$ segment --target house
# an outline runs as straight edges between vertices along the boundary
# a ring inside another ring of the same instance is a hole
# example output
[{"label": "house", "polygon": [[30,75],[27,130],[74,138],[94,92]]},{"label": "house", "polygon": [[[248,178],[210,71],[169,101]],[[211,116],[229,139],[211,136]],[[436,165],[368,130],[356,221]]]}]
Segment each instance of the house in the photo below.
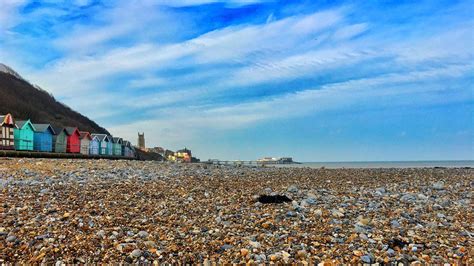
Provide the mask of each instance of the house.
[{"label": "house", "polygon": [[34,135],[35,129],[33,125],[30,120],[25,120],[27,121],[17,121],[16,124],[17,128],[14,129],[14,137],[15,149],[18,150],[24,150],[31,151],[33,150],[34,142]]},{"label": "house", "polygon": [[34,128],[35,128],[34,135],[34,143],[33,147],[35,151],[48,152],[52,152],[53,150],[53,137],[55,134],[55,132],[53,128],[50,124],[33,124]]},{"label": "house", "polygon": [[89,155],[90,151],[90,145],[92,138],[89,132],[81,131],[80,132],[80,153],[85,155]]},{"label": "house", "polygon": [[14,130],[16,127],[13,118],[11,114],[8,114],[4,115],[0,115],[0,149],[13,149],[15,148],[14,143]]},{"label": "house", "polygon": [[109,147],[111,150],[111,145],[108,143],[111,143],[110,137],[108,135],[104,134],[93,134],[90,136],[95,137],[97,137],[99,141],[99,154],[102,155],[109,155]]},{"label": "house", "polygon": [[149,152],[156,153],[162,155],[163,157],[165,153],[165,149],[161,147],[156,147],[148,149]]},{"label": "house", "polygon": [[66,153],[67,141],[67,134],[64,128],[58,127],[54,127],[53,130],[54,128],[53,143],[53,151],[57,153]]},{"label": "house", "polygon": [[122,145],[123,141],[122,138],[118,137],[114,137],[112,138],[113,146],[113,155],[120,156],[122,156]]},{"label": "house", "polygon": [[91,135],[91,138],[89,146],[89,154],[92,155],[99,155],[100,143],[99,137]]},{"label": "house", "polygon": [[67,134],[67,145],[66,152],[69,153],[80,153],[81,148],[80,143],[80,134],[79,130],[75,127],[66,127],[65,130]]}]

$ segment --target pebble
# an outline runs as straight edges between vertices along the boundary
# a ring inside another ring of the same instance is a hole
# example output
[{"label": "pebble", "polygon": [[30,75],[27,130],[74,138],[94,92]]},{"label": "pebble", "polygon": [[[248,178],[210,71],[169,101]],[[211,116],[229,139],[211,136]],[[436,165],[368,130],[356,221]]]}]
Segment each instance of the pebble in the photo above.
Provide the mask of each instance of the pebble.
[{"label": "pebble", "polygon": [[254,248],[259,249],[261,247],[261,243],[256,241],[249,241],[249,245],[253,247]]},{"label": "pebble", "polygon": [[443,181],[439,181],[434,183],[433,182],[432,188],[436,190],[443,190],[445,185]]},{"label": "pebble", "polygon": [[362,262],[370,264],[372,263],[372,259],[371,256],[367,255],[364,255],[360,257]]},{"label": "pebble", "polygon": [[17,237],[13,235],[11,235],[7,237],[6,240],[8,242],[15,242],[17,239]]},{"label": "pebble", "polygon": [[[325,265],[368,263],[396,264],[402,262],[474,265],[468,246],[474,233],[471,227],[474,169],[352,169],[262,168],[215,166],[199,164],[175,164],[133,161],[34,159],[4,160],[1,167],[9,170],[0,172],[0,264],[54,263],[77,264],[82,260],[91,264],[115,263],[164,264],[199,264],[207,259],[206,265],[221,264],[310,264],[318,261]],[[278,204],[255,204],[255,197],[263,194],[288,196],[294,202]],[[434,186],[440,180],[443,186]]]},{"label": "pebble", "polygon": [[130,255],[131,257],[138,258],[142,256],[143,252],[139,249],[136,249],[132,251]]},{"label": "pebble", "polygon": [[293,193],[297,193],[298,191],[298,187],[297,189],[296,185],[292,185],[288,187],[287,190],[288,192]]},{"label": "pebble", "polygon": [[400,228],[401,226],[399,222],[397,221],[399,220],[392,220],[390,223],[392,228]]},{"label": "pebble", "polygon": [[144,238],[148,238],[149,234],[148,232],[144,231],[139,231],[137,235],[139,236],[137,237]]}]

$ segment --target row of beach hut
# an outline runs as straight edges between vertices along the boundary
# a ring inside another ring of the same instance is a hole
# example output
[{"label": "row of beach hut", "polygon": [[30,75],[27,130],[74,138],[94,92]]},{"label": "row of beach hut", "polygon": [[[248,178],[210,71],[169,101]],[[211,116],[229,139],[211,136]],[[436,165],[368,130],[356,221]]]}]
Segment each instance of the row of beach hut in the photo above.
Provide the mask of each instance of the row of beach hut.
[{"label": "row of beach hut", "polygon": [[113,137],[106,134],[92,134],[88,132],[82,131],[75,127],[56,128],[48,124],[39,124],[33,123],[29,120],[23,121],[15,121],[10,113],[6,115],[0,115],[0,149],[12,149],[20,151],[33,151],[44,152],[67,153],[80,153],[86,155],[121,156],[128,157],[135,157],[135,150],[131,143],[119,137]]}]

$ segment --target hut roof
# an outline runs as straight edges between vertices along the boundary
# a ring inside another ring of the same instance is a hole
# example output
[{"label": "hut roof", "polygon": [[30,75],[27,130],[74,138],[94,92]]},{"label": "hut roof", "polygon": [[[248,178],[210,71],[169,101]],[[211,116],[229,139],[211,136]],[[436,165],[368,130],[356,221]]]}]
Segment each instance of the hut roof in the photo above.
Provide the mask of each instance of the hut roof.
[{"label": "hut roof", "polygon": [[13,118],[11,114],[8,114],[4,115],[0,115],[0,126],[7,125],[15,127],[17,126],[15,124]]},{"label": "hut roof", "polygon": [[106,141],[110,142],[110,137],[106,134],[93,134],[91,135],[96,137],[101,141]]},{"label": "hut roof", "polygon": [[60,133],[64,131],[66,134],[67,134],[64,128],[60,127],[53,127],[55,134],[56,135],[62,134]]},{"label": "hut roof", "polygon": [[66,133],[70,136],[74,134],[77,130],[77,134],[80,135],[79,130],[78,131],[77,127],[65,127],[65,129]]},{"label": "hut roof", "polygon": [[35,128],[35,132],[45,132],[49,128],[54,135],[55,133],[55,131],[53,127],[49,124],[33,124],[34,128]]},{"label": "hut roof", "polygon": [[91,134],[88,132],[82,131],[78,132],[80,133],[80,138],[81,140],[87,137],[89,140],[92,140]]},{"label": "hut roof", "polygon": [[117,143],[122,144],[123,143],[123,139],[119,137],[114,137],[112,138],[113,142],[113,143]]},{"label": "hut roof", "polygon": [[16,124],[18,128],[23,128],[26,124],[30,124],[33,130],[36,131],[35,127],[33,125],[30,120],[19,120],[21,121],[16,121]]}]

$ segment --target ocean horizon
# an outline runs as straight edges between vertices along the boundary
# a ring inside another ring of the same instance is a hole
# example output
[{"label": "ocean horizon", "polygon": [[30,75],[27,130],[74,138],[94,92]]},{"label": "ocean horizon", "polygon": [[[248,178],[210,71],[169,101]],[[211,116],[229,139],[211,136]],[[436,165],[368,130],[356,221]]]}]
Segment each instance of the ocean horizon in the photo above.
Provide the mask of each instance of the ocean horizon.
[{"label": "ocean horizon", "polygon": [[306,167],[313,168],[319,168],[323,167],[328,168],[432,168],[436,167],[455,168],[463,168],[467,167],[474,168],[474,160],[441,160],[437,161],[354,161],[332,162],[300,162],[300,164],[293,164],[271,165],[278,167],[295,167],[302,168]]}]

